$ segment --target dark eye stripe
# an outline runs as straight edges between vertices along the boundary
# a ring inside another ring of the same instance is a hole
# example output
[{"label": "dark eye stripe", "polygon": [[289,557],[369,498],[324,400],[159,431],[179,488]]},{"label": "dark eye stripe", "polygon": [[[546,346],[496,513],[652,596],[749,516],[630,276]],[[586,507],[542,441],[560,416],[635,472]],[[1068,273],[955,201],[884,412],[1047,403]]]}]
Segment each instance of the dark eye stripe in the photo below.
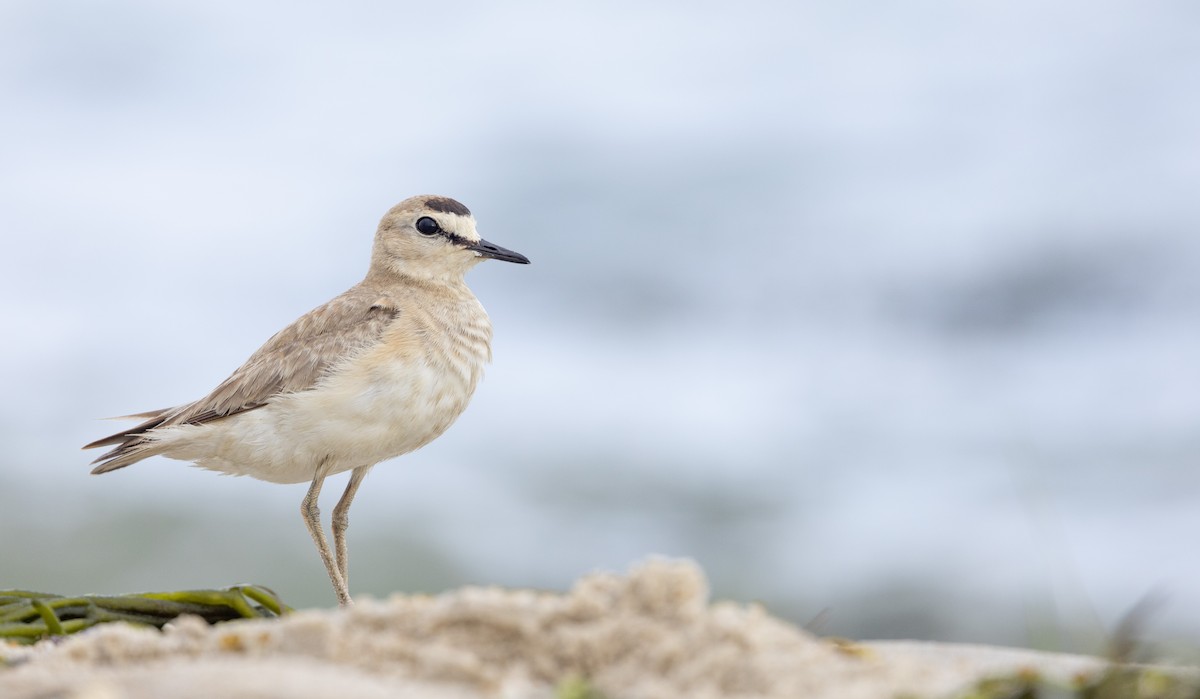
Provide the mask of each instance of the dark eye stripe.
[{"label": "dark eye stripe", "polygon": [[464,238],[442,228],[435,219],[428,217],[421,217],[415,222],[414,226],[421,235],[428,237],[441,236],[451,243],[465,247],[469,247],[474,244],[471,240]]},{"label": "dark eye stripe", "polygon": [[448,231],[442,230],[440,234],[450,242],[461,246],[468,247],[474,244],[473,242],[463,237],[457,235]]}]

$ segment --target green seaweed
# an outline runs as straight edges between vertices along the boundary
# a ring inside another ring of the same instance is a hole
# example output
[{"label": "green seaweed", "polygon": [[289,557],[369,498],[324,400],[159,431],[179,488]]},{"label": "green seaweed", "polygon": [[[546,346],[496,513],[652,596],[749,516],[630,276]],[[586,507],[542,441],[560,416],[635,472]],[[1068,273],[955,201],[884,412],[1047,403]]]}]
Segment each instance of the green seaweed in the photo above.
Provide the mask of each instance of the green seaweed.
[{"label": "green seaweed", "polygon": [[559,682],[555,694],[556,699],[607,699],[606,695],[601,692],[585,678],[577,675],[572,675]]},{"label": "green seaweed", "polygon": [[1171,673],[1158,668],[1123,666],[1114,664],[1094,678],[1077,678],[1070,686],[1044,678],[1033,672],[1019,672],[1011,676],[990,678],[978,683],[959,699],[1200,699],[1200,686],[1194,676]]},{"label": "green seaweed", "polygon": [[118,596],[86,595],[72,597],[22,590],[0,590],[0,639],[19,644],[31,644],[43,639],[68,635],[101,623],[120,622],[159,628],[182,614],[198,615],[210,624],[236,619],[253,618],[273,618],[291,611],[271,589],[256,585],[239,585],[221,590],[196,590],[131,594]]}]

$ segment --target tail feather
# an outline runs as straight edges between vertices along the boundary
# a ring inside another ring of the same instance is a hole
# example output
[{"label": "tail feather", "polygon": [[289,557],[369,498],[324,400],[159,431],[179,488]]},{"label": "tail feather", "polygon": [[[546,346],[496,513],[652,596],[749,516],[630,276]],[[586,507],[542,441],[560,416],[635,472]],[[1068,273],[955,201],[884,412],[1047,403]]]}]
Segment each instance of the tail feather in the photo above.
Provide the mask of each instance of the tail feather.
[{"label": "tail feather", "polygon": [[151,456],[159,452],[155,447],[154,441],[146,439],[145,435],[167,419],[174,409],[164,409],[126,416],[132,418],[143,418],[145,421],[131,428],[92,442],[82,448],[87,449],[117,445],[91,463],[98,464],[90,473],[99,474],[119,469]]},{"label": "tail feather", "polygon": [[117,447],[98,458],[91,464],[97,464],[90,474],[97,475],[123,468],[160,452],[155,446],[153,442],[138,439]]},{"label": "tail feather", "polygon": [[144,412],[112,417],[103,419],[115,420],[146,419],[162,416],[167,414],[175,410],[174,408],[169,408],[167,409],[153,410]]},{"label": "tail feather", "polygon": [[148,431],[162,424],[175,408],[169,408],[160,410],[134,414],[110,419],[144,419],[144,421],[133,427],[89,443],[82,447],[84,450],[123,443]]}]

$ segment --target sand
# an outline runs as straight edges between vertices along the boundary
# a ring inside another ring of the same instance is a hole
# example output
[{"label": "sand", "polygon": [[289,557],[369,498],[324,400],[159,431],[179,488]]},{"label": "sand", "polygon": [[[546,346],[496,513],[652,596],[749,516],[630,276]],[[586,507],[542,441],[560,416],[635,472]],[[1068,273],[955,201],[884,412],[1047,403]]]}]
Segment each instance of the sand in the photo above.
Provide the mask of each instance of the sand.
[{"label": "sand", "polygon": [[710,601],[703,571],[689,561],[653,560],[636,566],[627,575],[595,574],[584,577],[566,594],[492,588],[466,588],[437,596],[393,596],[385,600],[364,599],[346,610],[303,610],[280,619],[230,622],[210,627],[197,618],[180,618],[161,631],[113,624],[100,626],[64,640],[23,647],[0,645],[0,698],[143,699],[173,698],[298,699],[412,697],[435,699],[553,697],[583,680],[610,699],[738,697],[879,698],[904,694],[923,697],[953,696],[985,676],[1031,667],[1064,678],[1103,669],[1098,659],[990,647],[888,642],[846,645],[816,638],[752,605]]}]

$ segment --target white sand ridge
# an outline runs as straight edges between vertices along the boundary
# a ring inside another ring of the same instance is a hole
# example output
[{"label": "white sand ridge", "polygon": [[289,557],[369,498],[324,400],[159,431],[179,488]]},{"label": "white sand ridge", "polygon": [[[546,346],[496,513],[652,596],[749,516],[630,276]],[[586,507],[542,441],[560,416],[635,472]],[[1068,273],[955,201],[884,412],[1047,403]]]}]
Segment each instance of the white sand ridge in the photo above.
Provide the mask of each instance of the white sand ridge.
[{"label": "white sand ridge", "polygon": [[210,627],[197,618],[182,618],[160,631],[112,624],[100,626],[58,643],[44,642],[32,648],[0,647],[0,658],[16,664],[0,671],[0,698],[21,699],[62,696],[75,699],[250,698],[324,699],[331,697],[427,697],[433,699],[479,697],[551,697],[562,682],[579,677],[611,699],[732,697],[879,698],[905,694],[934,698],[962,690],[983,675],[1029,667],[1066,677],[1103,668],[1099,659],[980,647],[915,644],[862,644],[851,651],[812,636],[766,613],[760,606],[708,601],[708,586],[699,567],[688,561],[651,560],[632,569],[628,575],[596,574],[584,577],[566,594],[492,588],[467,588],[437,596],[394,596],[382,601],[365,599],[347,610],[306,610],[278,619],[229,622]]}]

